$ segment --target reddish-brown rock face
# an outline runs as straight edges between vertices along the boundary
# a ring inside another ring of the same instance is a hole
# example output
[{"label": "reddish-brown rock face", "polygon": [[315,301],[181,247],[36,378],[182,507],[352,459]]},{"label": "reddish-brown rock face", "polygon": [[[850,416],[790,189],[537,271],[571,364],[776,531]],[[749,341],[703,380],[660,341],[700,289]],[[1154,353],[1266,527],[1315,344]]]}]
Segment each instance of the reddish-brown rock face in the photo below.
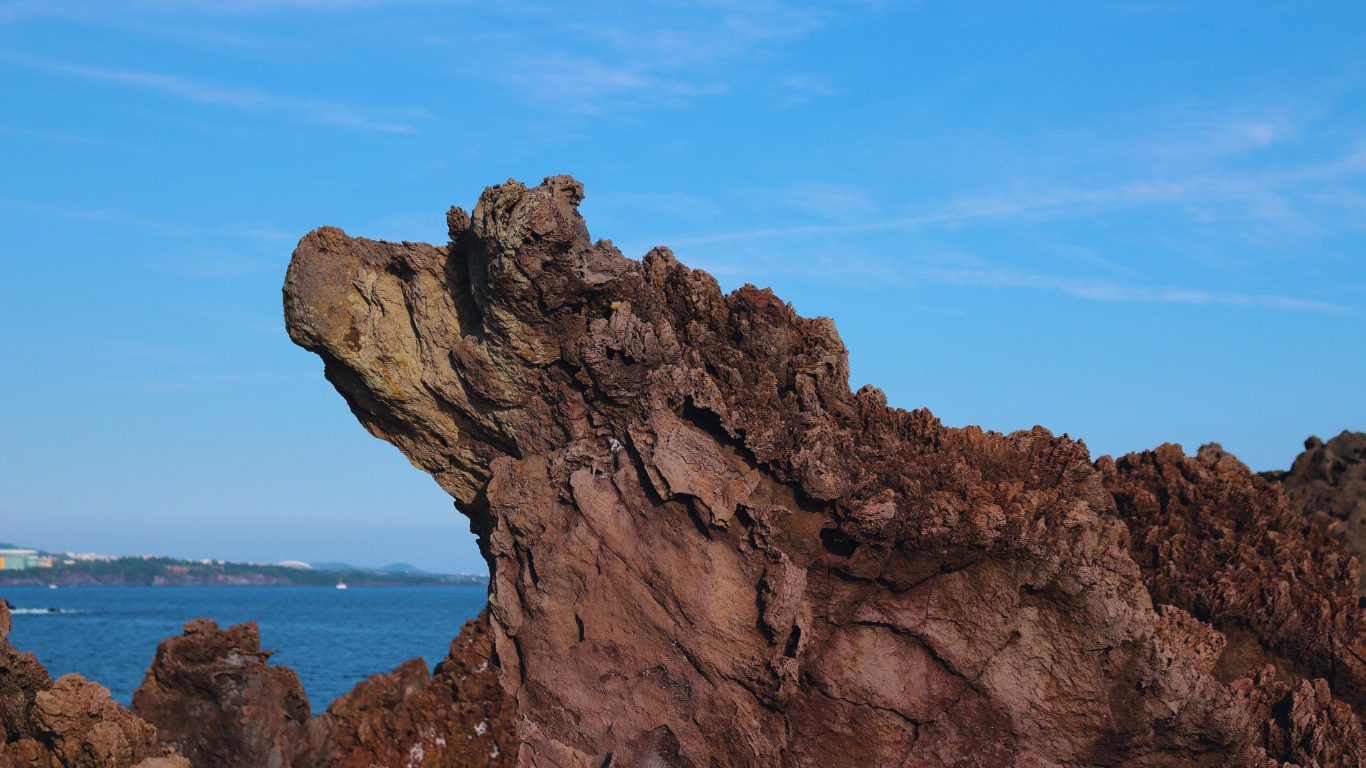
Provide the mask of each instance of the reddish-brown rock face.
[{"label": "reddish-brown rock face", "polygon": [[268,666],[269,651],[261,651],[259,631],[254,621],[221,630],[211,619],[196,619],[186,624],[182,635],[162,641],[146,677],[133,696],[133,710],[157,727],[163,740],[175,746],[197,768],[235,768],[255,765],[264,768],[317,768],[331,761],[331,719],[312,717],[308,701],[296,674],[288,668]]},{"label": "reddish-brown rock face", "polygon": [[[1350,565],[1299,557],[1314,550],[1297,531],[1270,525],[1246,546],[1271,569],[1281,546],[1301,547],[1263,576],[1261,603],[1238,603],[1246,594],[1143,573],[1130,554],[1174,514],[1201,515],[1171,507],[1125,514],[1130,522],[1152,519],[1131,538],[1110,491],[1163,483],[1127,466],[1094,468],[1083,445],[1038,429],[1009,435],[943,427],[929,412],[892,410],[874,387],[849,392],[846,354],[830,320],[801,318],[770,292],[747,287],[724,296],[711,276],[682,266],[662,247],[633,262],[607,242],[592,243],[576,209],[583,188],[563,176],[530,190],[514,182],[486,190],[471,216],[452,208],[449,246],[374,242],[325,227],[301,240],[284,285],[286,317],[292,339],[323,357],[326,373],[364,425],[434,476],[471,520],[491,569],[491,623],[504,686],[516,699],[522,766],[1152,766],[1277,765],[1272,760],[1356,754],[1355,677],[1313,678],[1340,654],[1321,632],[1355,624],[1354,607],[1306,600],[1314,588],[1333,589]],[[1223,618],[1274,653],[1277,672],[1225,661],[1225,638],[1205,622]],[[1194,580],[1212,579],[1226,550],[1193,547]],[[1206,478],[1191,483],[1213,505],[1261,499],[1212,486]],[[1283,628],[1259,606],[1279,606],[1302,623]]]},{"label": "reddish-brown rock face", "polygon": [[[1366,557],[1366,433],[1345,431],[1326,443],[1314,436],[1305,441],[1305,451],[1298,456],[1289,471],[1267,472],[1262,476],[1280,483],[1285,490],[1291,509],[1308,518],[1358,558]],[[1359,593],[1366,596],[1366,581],[1359,583]]]},{"label": "reddish-brown rock face", "polygon": [[1355,712],[1366,704],[1366,616],[1358,607],[1356,588],[1359,563],[1287,505],[1282,492],[1215,445],[1202,447],[1197,457],[1186,457],[1178,446],[1168,445],[1115,460],[1103,457],[1096,464],[1131,532],[1130,551],[1155,602],[1178,606],[1223,633],[1215,674],[1248,701],[1254,720],[1262,723],[1266,751],[1273,757],[1303,765],[1366,765],[1366,740]]},{"label": "reddish-brown rock face", "polygon": [[188,768],[190,763],[158,744],[156,729],[110,699],[109,690],[78,675],[65,675],[55,682],[31,653],[18,653],[8,642],[11,618],[7,606],[0,601],[0,768]]},{"label": "reddish-brown rock face", "polygon": [[335,723],[335,768],[356,768],[418,766],[425,768],[498,768],[515,764],[518,747],[514,723],[515,704],[500,686],[493,653],[486,612],[469,621],[451,644],[450,652],[429,679],[426,663],[415,658],[388,674],[373,676],[327,708]]},{"label": "reddish-brown rock face", "polygon": [[513,721],[515,704],[500,687],[486,613],[468,622],[452,643],[450,653],[429,679],[425,662],[414,658],[389,674],[375,675],[332,704],[324,715],[314,717],[296,674],[286,667],[269,666],[254,622],[221,629],[208,618],[188,622],[182,635],[162,642],[152,665],[133,699],[136,711],[160,729],[161,737],[187,754],[196,768],[367,768],[380,767],[469,768],[511,765],[519,749]]}]

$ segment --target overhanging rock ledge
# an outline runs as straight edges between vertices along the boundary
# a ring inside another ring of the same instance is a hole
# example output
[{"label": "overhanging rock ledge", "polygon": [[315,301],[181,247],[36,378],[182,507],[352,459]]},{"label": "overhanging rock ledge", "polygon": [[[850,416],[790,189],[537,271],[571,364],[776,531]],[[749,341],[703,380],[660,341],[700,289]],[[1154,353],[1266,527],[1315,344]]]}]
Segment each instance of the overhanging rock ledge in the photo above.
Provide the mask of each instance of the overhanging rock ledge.
[{"label": "overhanging rock ledge", "polygon": [[[1312,529],[1271,530],[1285,565],[1218,593],[1223,601],[1306,581],[1324,592],[1308,604],[1281,604],[1282,621],[1246,620],[1244,606],[1201,604],[1198,590],[1164,589],[1161,568],[1141,570],[1130,552],[1154,525],[1170,531],[1176,509],[1146,506],[1153,487],[1169,480],[1153,466],[1178,466],[1199,489],[1234,473],[1208,500],[1214,518],[1284,499],[1244,470],[1169,453],[1093,466],[1084,444],[1037,429],[1008,435],[944,427],[929,412],[891,409],[877,388],[849,391],[846,351],[829,318],[804,319],[770,292],[748,286],[724,295],[711,275],[682,266],[665,247],[630,261],[607,241],[592,242],[577,209],[583,186],[562,175],[531,189],[513,181],[486,189],[471,215],[451,209],[448,245],[376,242],[324,227],[301,240],[287,274],[284,299],[290,338],[323,357],[326,373],[363,425],[433,476],[468,516],[490,567],[491,622],[503,685],[518,702],[519,764],[531,766],[1074,766],[1327,765],[1361,757],[1361,618],[1354,592],[1356,562]],[[1217,581],[1220,563],[1191,556],[1182,578]],[[1273,649],[1224,658],[1229,641],[1208,622],[1226,622],[1240,649]],[[1121,509],[1111,488],[1130,493]]]}]

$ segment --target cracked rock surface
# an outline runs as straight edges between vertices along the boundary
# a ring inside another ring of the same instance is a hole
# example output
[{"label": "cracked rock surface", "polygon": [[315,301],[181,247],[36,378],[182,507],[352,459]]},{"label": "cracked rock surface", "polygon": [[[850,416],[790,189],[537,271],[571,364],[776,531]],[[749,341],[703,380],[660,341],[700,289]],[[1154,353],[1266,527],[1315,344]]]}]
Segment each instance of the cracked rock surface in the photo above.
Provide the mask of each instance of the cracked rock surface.
[{"label": "cracked rock surface", "polygon": [[[570,177],[552,177],[534,189],[512,182],[485,190],[472,214],[450,210],[448,245],[376,242],[323,227],[300,241],[285,281],[285,316],[292,340],[322,357],[327,375],[364,426],[432,475],[468,517],[490,567],[490,625],[503,686],[515,701],[519,764],[527,766],[1095,766],[1337,765],[1362,754],[1357,671],[1334,666],[1354,652],[1359,612],[1338,597],[1356,565],[1334,543],[1286,524],[1284,499],[1241,467],[1212,467],[1172,450],[1093,465],[1084,444],[1037,429],[1008,435],[945,427],[927,411],[892,409],[875,387],[849,391],[847,354],[829,318],[804,319],[769,291],[748,286],[724,295],[711,275],[684,267],[663,247],[634,262],[606,241],[593,242],[577,209],[584,189]],[[1184,572],[1170,573],[1149,555],[1189,530],[1199,529],[1172,550]],[[1210,546],[1190,539],[1208,531],[1233,538]],[[1178,489],[1200,501],[1171,503],[1166,489]]]}]

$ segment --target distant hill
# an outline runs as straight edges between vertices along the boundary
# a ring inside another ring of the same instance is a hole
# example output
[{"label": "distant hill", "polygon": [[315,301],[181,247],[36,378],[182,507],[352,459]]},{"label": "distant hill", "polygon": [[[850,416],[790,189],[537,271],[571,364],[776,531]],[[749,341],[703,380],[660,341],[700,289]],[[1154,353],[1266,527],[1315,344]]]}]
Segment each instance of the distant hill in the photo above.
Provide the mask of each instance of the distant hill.
[{"label": "distant hill", "polygon": [[394,564],[378,570],[364,569],[342,563],[318,563],[310,570],[289,566],[242,563],[190,561],[163,557],[124,557],[105,561],[81,561],[57,564],[52,567],[0,571],[0,585],[121,586],[335,586],[343,573],[348,586],[482,586],[488,583],[487,576],[467,574],[428,574],[408,564]]},{"label": "distant hill", "polygon": [[395,563],[376,568],[367,568],[339,562],[326,562],[324,563],[309,563],[314,570],[335,573],[376,573],[422,575],[432,575],[428,572],[406,563]]},{"label": "distant hill", "polygon": [[333,562],[322,562],[318,563],[310,563],[314,570],[335,573],[347,573],[360,572],[368,570],[360,567],[345,563]]}]

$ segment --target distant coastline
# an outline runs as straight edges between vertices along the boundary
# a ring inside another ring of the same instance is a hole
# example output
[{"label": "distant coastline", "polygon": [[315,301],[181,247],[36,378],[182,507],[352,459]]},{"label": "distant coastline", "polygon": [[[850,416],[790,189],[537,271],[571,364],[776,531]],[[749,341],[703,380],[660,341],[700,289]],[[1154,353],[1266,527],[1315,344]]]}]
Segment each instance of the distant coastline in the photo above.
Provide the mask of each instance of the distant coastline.
[{"label": "distant coastline", "polygon": [[54,558],[51,567],[0,570],[0,586],[36,586],[79,587],[118,586],[191,586],[202,587],[225,586],[334,586],[342,582],[351,587],[447,587],[488,585],[488,576],[480,574],[430,574],[410,568],[370,570],[332,563],[325,567],[303,567],[299,565],[275,565],[218,561],[196,561],[154,556],[71,561]]}]

